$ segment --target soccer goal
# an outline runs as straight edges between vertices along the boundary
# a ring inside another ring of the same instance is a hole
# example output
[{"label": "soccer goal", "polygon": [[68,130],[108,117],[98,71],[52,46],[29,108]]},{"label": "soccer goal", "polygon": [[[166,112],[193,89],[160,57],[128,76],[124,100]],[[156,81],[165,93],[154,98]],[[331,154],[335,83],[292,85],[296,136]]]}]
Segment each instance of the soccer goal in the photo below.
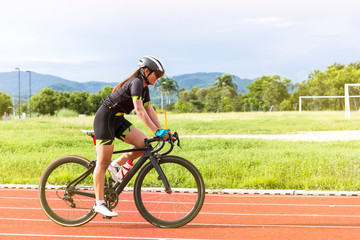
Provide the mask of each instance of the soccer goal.
[{"label": "soccer goal", "polygon": [[351,109],[358,110],[360,110],[360,103],[357,101],[350,101],[350,98],[359,98],[360,96],[360,83],[355,83],[351,84],[345,84],[344,86],[345,94],[345,117],[346,119],[350,119],[351,117]]},{"label": "soccer goal", "polygon": [[299,96],[299,112],[303,111],[302,110],[303,105],[302,100],[305,99],[322,99],[341,98],[345,100],[340,104],[343,106],[340,108],[345,110],[345,117],[346,119],[350,119],[351,115],[351,110],[355,111],[359,111],[359,115],[360,113],[360,102],[358,98],[360,98],[360,83],[356,84],[352,84],[345,84],[344,87],[344,96]]}]

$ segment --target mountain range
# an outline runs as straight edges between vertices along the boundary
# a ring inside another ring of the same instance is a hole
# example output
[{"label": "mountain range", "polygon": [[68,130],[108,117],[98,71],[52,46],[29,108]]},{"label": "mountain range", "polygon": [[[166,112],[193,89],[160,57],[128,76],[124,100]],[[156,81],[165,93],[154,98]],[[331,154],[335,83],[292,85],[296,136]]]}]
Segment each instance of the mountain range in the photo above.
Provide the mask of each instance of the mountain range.
[{"label": "mountain range", "polygon": [[[114,86],[118,84],[117,82],[98,82],[94,81],[88,82],[78,82],[65,79],[56,76],[31,72],[31,93],[32,97],[36,93],[45,88],[51,88],[57,91],[67,92],[80,91],[78,92],[86,91],[90,93],[96,93],[101,90],[106,86]],[[213,86],[215,82],[216,76],[220,76],[224,73],[216,72],[207,73],[202,72],[198,73],[195,73],[179,75],[171,77],[172,79],[176,80],[180,88],[191,89],[194,87],[201,88],[207,88]],[[4,92],[12,97],[19,97],[19,85],[18,74],[17,70],[12,72],[0,72],[0,92]],[[20,72],[20,94],[21,98],[26,99],[29,97],[29,72]],[[238,93],[245,93],[248,91],[245,87],[254,81],[250,79],[242,79],[236,76],[234,80],[238,87]]]}]

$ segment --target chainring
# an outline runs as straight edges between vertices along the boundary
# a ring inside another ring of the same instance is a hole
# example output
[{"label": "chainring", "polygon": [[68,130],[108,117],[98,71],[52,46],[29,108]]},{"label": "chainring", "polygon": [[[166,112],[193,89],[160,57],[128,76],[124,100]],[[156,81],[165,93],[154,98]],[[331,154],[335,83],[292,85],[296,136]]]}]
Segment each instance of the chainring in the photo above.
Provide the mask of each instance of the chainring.
[{"label": "chainring", "polygon": [[112,209],[116,207],[119,201],[119,197],[117,193],[114,189],[107,186],[105,186],[104,189],[104,198],[107,204],[107,206],[111,208]]}]

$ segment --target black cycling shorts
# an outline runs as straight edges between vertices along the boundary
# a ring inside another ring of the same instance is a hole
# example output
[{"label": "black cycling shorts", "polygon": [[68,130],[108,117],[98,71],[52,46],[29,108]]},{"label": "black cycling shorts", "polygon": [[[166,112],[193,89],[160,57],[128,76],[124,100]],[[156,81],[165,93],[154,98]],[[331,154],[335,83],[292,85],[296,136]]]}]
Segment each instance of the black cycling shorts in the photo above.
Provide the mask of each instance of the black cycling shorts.
[{"label": "black cycling shorts", "polygon": [[131,122],[130,122],[124,118],[124,114],[120,113],[115,114],[113,111],[102,105],[98,110],[95,116],[94,123],[94,130],[96,142],[97,145],[112,145],[115,138],[117,138],[124,141],[125,137],[134,127]]}]

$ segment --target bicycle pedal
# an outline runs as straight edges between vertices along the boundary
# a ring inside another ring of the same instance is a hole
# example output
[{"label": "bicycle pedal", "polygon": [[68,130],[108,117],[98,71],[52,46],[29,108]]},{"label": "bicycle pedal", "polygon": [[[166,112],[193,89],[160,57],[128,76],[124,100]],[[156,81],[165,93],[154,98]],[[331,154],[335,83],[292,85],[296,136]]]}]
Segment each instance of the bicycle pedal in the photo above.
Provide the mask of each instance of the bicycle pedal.
[{"label": "bicycle pedal", "polygon": [[111,220],[113,218],[109,216],[103,216],[103,219],[107,219]]}]

